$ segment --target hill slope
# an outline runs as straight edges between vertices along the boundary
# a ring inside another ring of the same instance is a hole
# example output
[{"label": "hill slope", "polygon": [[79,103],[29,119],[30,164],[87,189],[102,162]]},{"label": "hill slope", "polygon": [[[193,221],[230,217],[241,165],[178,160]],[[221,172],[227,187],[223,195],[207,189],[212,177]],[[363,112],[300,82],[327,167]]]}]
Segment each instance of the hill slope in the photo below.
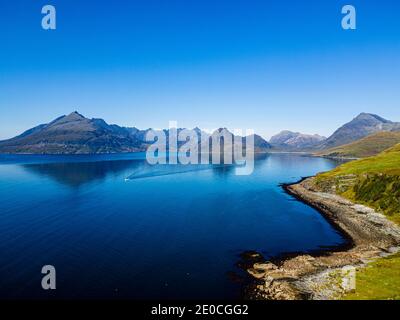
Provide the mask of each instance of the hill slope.
[{"label": "hill slope", "polygon": [[400,131],[400,123],[390,121],[378,116],[378,115],[366,113],[361,113],[355,118],[338,129],[327,139],[321,144],[320,149],[327,149],[347,144],[360,139],[367,136],[378,132],[387,131]]},{"label": "hill slope", "polygon": [[324,191],[333,191],[353,201],[370,206],[388,215],[388,217],[396,222],[400,223],[400,143],[393,147],[380,153],[376,156],[350,162],[344,164],[331,171],[317,175],[316,180],[316,187]]},{"label": "hill slope", "polygon": [[400,132],[379,132],[356,141],[352,143],[315,153],[315,155],[322,156],[330,157],[347,158],[363,158],[372,156],[376,155],[385,150],[395,145],[400,142]]},{"label": "hill slope", "polygon": [[[254,134],[254,151],[257,152],[265,152],[272,148],[271,144],[266,141],[265,139],[260,136],[256,134]],[[243,144],[245,147],[246,143],[245,139],[243,139],[243,140]]]}]

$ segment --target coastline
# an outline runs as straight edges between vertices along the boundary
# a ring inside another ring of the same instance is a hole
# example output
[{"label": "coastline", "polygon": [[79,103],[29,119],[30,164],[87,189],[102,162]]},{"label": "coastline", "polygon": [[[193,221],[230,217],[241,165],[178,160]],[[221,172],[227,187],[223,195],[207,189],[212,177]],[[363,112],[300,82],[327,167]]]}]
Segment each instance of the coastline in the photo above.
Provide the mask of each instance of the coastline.
[{"label": "coastline", "polygon": [[370,262],[382,257],[388,256],[400,251],[400,227],[390,221],[383,215],[366,206],[355,204],[335,194],[318,192],[313,186],[313,177],[306,177],[292,184],[282,184],[283,190],[298,200],[314,208],[326,218],[328,222],[348,240],[347,244],[332,249],[322,250],[309,254],[301,253],[282,258],[273,262],[256,263],[246,271],[256,280],[248,288],[246,298],[260,300],[297,300],[301,299],[314,300],[323,300],[338,299],[346,293],[354,290],[355,270],[364,267]]},{"label": "coastline", "polygon": [[337,156],[321,155],[317,154],[313,154],[314,157],[320,157],[322,158],[335,160],[342,161],[350,161],[362,159],[362,158],[357,157],[353,157]]}]

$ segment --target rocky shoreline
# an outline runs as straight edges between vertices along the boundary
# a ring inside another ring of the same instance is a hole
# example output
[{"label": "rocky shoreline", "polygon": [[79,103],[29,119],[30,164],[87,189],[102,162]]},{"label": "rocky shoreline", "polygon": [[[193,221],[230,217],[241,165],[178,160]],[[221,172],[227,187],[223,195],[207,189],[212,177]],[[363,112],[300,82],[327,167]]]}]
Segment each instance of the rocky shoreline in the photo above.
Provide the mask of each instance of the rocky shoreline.
[{"label": "rocky shoreline", "polygon": [[355,270],[366,266],[366,264],[378,258],[390,255],[400,251],[400,227],[390,221],[383,215],[366,206],[356,204],[335,194],[321,192],[314,187],[312,176],[294,184],[283,185],[284,190],[299,200],[315,208],[329,220],[349,241],[348,245],[334,250],[312,254],[301,254],[273,263],[269,261],[256,263],[246,271],[256,280],[247,290],[246,298],[264,300],[296,300],[300,299],[321,300],[339,299],[342,295],[354,289]]}]

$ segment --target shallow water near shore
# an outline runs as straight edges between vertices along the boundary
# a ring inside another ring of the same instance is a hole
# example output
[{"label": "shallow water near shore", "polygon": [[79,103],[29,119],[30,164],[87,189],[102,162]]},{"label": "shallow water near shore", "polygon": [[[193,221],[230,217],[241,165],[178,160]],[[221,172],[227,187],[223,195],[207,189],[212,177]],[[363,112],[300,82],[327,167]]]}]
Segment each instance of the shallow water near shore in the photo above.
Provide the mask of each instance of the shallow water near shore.
[{"label": "shallow water near shore", "polygon": [[[342,245],[346,240],[314,209],[296,200],[284,192],[280,184],[298,180],[303,177],[334,168],[338,163],[333,160],[290,154],[271,154],[258,156],[253,174],[249,176],[237,176],[233,166],[208,166],[197,170],[180,166],[153,167],[147,164],[142,153],[121,155],[45,156],[24,155],[18,156],[0,155],[0,298],[156,298],[160,299],[223,298],[240,298],[245,273],[237,266],[242,252],[252,250],[262,253],[266,258],[291,252],[319,250],[323,248]],[[41,290],[41,267],[49,264],[55,266],[57,273],[57,289],[52,291]]]}]

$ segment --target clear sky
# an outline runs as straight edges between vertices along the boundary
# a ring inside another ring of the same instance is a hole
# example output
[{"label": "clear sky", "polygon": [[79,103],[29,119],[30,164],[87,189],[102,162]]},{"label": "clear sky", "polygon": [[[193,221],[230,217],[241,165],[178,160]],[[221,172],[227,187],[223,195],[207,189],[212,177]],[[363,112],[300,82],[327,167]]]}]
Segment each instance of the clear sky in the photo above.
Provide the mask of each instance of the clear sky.
[{"label": "clear sky", "polygon": [[[78,0],[0,0],[0,139],[9,138],[31,127],[76,110],[88,117],[102,118],[111,123],[142,128],[167,128],[169,120],[176,120],[181,127],[215,128],[220,127],[252,129],[267,138],[283,129],[329,135],[338,127],[361,112],[375,113],[394,121],[400,121],[400,1],[396,0],[291,0],[254,1],[250,0],[157,0],[104,0],[100,1]],[[47,32],[41,28],[41,7],[46,4],[55,5],[57,12],[57,30]],[[341,7],[346,4],[353,4],[357,11],[357,31],[346,31],[341,28]]]}]

